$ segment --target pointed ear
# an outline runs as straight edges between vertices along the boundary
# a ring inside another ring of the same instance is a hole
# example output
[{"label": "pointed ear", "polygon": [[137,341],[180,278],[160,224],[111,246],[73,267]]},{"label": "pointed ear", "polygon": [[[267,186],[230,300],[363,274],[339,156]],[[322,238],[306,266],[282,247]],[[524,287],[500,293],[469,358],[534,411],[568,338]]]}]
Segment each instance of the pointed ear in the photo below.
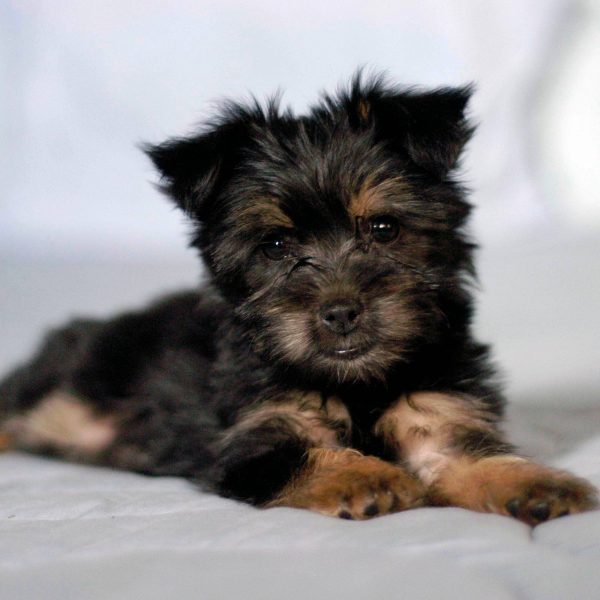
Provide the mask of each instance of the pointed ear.
[{"label": "pointed ear", "polygon": [[185,138],[175,138],[158,145],[143,145],[142,149],[150,158],[161,175],[161,189],[183,210],[189,215],[201,219],[208,200],[216,195],[221,186],[232,174],[242,148],[248,142],[247,129],[243,121],[233,121],[220,124],[203,133]]},{"label": "pointed ear", "polygon": [[[404,153],[416,164],[437,177],[442,178],[457,165],[458,160],[465,145],[472,135],[474,128],[465,117],[465,109],[472,92],[472,86],[457,88],[443,88],[428,92],[421,93],[409,91],[405,92],[376,94],[364,99],[379,138],[385,139]],[[363,104],[362,113],[366,112]]]}]

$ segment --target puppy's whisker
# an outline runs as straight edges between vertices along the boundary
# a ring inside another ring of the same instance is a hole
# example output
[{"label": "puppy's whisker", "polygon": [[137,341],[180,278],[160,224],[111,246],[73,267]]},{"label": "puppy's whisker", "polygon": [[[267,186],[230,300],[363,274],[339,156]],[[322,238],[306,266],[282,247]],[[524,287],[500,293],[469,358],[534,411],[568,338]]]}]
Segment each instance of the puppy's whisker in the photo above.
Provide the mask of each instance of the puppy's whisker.
[{"label": "puppy's whisker", "polygon": [[295,271],[303,267],[310,267],[314,269],[319,272],[325,271],[323,267],[317,263],[313,262],[315,257],[307,256],[299,259],[297,261],[287,273],[286,275],[286,279],[290,277]]},{"label": "puppy's whisker", "polygon": [[431,269],[424,270],[417,267],[416,266],[386,254],[385,257],[386,258],[403,268],[405,270],[409,271],[418,276],[426,283],[432,287],[438,287],[434,280],[433,273]]},{"label": "puppy's whisker", "polygon": [[268,293],[280,283],[287,276],[280,274],[272,280],[269,284],[250,295],[247,299],[246,304],[253,304],[259,301]]}]

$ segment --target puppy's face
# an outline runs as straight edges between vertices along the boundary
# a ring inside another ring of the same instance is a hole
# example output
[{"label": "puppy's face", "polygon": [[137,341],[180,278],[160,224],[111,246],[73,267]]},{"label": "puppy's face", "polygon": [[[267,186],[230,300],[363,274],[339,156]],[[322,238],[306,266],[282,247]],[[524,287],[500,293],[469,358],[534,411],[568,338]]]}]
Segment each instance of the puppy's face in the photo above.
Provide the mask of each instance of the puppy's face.
[{"label": "puppy's face", "polygon": [[469,247],[459,232],[469,209],[449,175],[470,132],[462,116],[467,97],[466,90],[448,90],[426,94],[401,93],[377,82],[362,86],[357,78],[350,92],[334,99],[328,97],[306,117],[298,118],[270,107],[266,110],[228,105],[223,120],[198,137],[172,141],[149,151],[166,179],[167,189],[198,225],[193,244],[200,248],[216,282],[235,309],[235,314],[257,352],[273,363],[300,368],[306,374],[341,382],[383,378],[393,364],[407,359],[420,345],[432,342],[447,323],[444,297],[461,293],[461,277],[469,266]]}]

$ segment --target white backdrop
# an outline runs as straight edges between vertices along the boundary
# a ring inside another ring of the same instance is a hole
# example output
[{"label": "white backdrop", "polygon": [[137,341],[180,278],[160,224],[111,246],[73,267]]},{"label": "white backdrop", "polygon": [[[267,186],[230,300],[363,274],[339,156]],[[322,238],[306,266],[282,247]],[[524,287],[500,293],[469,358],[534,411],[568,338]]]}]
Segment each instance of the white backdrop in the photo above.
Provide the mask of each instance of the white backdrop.
[{"label": "white backdrop", "polygon": [[147,162],[134,145],[143,140],[160,141],[168,135],[183,134],[210,113],[212,102],[226,95],[241,99],[250,92],[262,98],[281,87],[286,101],[300,111],[314,99],[318,90],[335,88],[360,65],[386,70],[394,81],[434,86],[475,82],[478,89],[471,110],[480,127],[465,164],[465,177],[474,189],[478,212],[475,225],[488,244],[515,238],[556,219],[581,227],[596,227],[600,222],[600,196],[591,171],[599,163],[597,106],[600,38],[591,3],[556,0],[443,1],[421,0],[354,2],[342,1],[287,3],[276,0],[160,1],[9,0],[1,4],[2,98],[0,250],[13,254],[67,258],[83,251],[117,258],[178,252],[181,248],[181,221],[147,183],[154,177]]},{"label": "white backdrop", "polygon": [[[478,325],[484,337],[493,340],[515,391],[571,389],[574,384],[600,390],[598,341],[600,293],[600,196],[597,171],[600,160],[600,6],[595,2],[579,0],[369,0],[306,0],[302,2],[223,0],[5,0],[0,3],[0,299],[0,370],[27,354],[44,327],[73,313],[107,312],[180,280],[194,281],[196,268],[183,240],[186,229],[181,216],[151,187],[156,175],[135,144],[186,133],[211,112],[212,103],[225,95],[242,99],[251,92],[260,98],[282,88],[285,101],[300,111],[313,101],[318,91],[344,83],[359,65],[386,71],[394,81],[432,86],[477,83],[471,114],[480,126],[466,156],[464,174],[478,207],[473,226],[485,249],[482,255],[483,297]],[[71,266],[95,261],[95,268]],[[132,261],[146,269],[130,270]]]}]

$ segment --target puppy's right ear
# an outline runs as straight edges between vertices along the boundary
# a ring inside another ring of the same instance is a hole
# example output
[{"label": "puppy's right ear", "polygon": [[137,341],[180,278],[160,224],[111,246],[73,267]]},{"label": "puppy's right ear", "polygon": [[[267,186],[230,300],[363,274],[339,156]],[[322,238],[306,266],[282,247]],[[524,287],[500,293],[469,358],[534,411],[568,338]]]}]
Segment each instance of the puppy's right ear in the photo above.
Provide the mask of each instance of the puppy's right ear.
[{"label": "puppy's right ear", "polygon": [[239,160],[241,151],[248,141],[248,128],[243,121],[230,121],[221,123],[198,135],[182,138],[175,138],[158,145],[143,145],[142,149],[149,156],[161,175],[161,189],[174,200],[176,204],[190,216],[204,221],[204,214],[221,187],[232,175],[236,164]]}]

